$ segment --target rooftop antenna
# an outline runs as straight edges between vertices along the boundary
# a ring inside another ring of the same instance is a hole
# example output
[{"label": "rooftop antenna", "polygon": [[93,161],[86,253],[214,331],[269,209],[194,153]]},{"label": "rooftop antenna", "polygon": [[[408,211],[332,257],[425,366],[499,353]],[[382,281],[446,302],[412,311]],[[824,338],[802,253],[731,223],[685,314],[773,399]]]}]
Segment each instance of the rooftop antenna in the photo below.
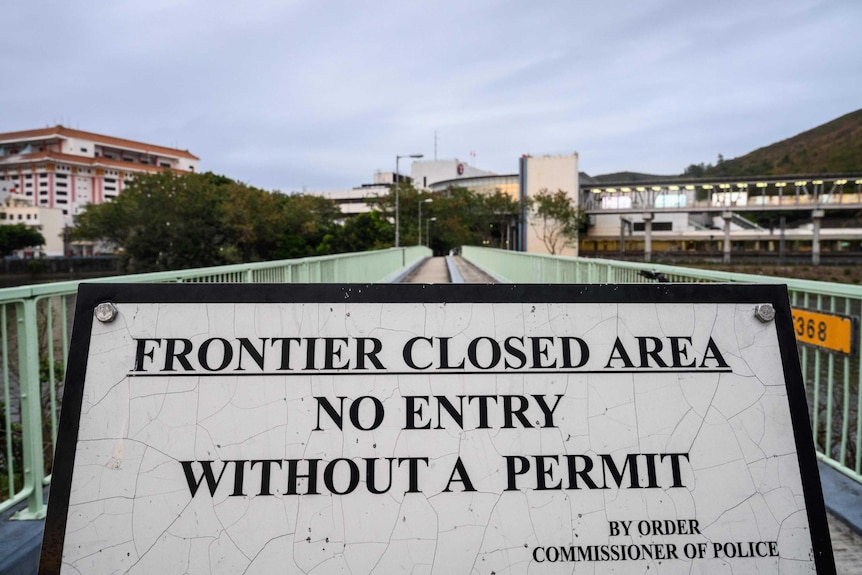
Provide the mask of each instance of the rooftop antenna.
[{"label": "rooftop antenna", "polygon": [[438,134],[436,129],[434,132],[434,157],[435,163],[437,160],[437,150]]}]

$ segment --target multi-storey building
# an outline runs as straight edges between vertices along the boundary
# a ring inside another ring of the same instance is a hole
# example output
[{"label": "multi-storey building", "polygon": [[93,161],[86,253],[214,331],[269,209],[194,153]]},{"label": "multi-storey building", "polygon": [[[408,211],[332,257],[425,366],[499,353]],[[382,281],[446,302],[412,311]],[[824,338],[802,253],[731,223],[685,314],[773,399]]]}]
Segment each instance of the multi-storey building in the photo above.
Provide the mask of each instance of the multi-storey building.
[{"label": "multi-storey building", "polygon": [[135,174],[171,170],[181,174],[198,171],[199,158],[187,151],[72,129],[59,125],[53,127],[0,134],[0,201],[8,194],[19,194],[36,206],[62,209],[65,225],[72,225],[74,215],[82,211],[88,203],[99,204],[116,197]]},{"label": "multi-storey building", "polygon": [[[43,255],[51,257],[62,256],[67,246],[64,245],[63,218],[62,209],[43,207],[34,205],[18,194],[10,194],[0,206],[0,225],[10,225],[21,224],[39,231],[46,242],[41,246],[32,246],[18,251],[17,255],[28,257]],[[85,254],[92,254],[92,246],[77,246],[76,253]]]}]

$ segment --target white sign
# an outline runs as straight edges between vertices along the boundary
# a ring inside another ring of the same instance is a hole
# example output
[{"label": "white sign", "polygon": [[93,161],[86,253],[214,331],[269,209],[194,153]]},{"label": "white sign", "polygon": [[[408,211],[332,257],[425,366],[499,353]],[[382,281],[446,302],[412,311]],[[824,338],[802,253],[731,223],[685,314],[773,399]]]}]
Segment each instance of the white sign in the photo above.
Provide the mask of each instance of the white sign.
[{"label": "white sign", "polygon": [[[786,297],[776,287],[530,286],[259,286],[88,286],[81,292],[42,562],[43,573],[208,573],[809,573],[833,569],[818,481],[809,437]],[[755,306],[767,302],[780,311],[775,321],[756,318]],[[111,301],[117,312],[96,320],[92,319],[96,304]],[[791,331],[782,336],[775,322]]]}]

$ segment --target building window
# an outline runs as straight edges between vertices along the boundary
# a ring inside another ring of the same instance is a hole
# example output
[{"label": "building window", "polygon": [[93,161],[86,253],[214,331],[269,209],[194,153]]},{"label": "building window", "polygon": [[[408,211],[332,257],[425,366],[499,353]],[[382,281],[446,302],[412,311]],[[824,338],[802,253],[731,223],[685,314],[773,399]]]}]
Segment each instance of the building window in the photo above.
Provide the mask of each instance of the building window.
[{"label": "building window", "polygon": [[161,167],[169,168],[170,166],[170,164],[165,162],[160,162],[159,165]]},{"label": "building window", "polygon": [[[652,231],[672,231],[672,222],[653,222],[652,227]],[[645,222],[635,222],[633,225],[633,231],[645,231]]]},{"label": "building window", "polygon": [[56,174],[56,178],[59,179],[66,179],[68,176],[65,174]]},{"label": "building window", "polygon": [[82,147],[81,146],[80,151],[85,153],[89,150],[86,148]]},{"label": "building window", "polygon": [[25,179],[32,179],[32,174],[26,174],[25,177]]}]

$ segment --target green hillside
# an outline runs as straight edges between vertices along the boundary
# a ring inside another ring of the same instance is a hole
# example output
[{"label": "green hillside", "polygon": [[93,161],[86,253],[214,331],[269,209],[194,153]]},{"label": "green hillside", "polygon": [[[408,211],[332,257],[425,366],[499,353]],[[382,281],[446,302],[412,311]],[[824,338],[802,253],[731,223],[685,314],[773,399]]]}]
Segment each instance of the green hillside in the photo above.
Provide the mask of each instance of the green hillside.
[{"label": "green hillside", "polygon": [[[592,176],[593,183],[622,182],[630,182],[634,183],[644,181],[655,181],[664,178],[670,177],[650,174],[646,174],[626,171],[627,172],[621,172]],[[670,176],[672,178],[676,176]]]},{"label": "green hillside", "polygon": [[729,160],[719,161],[717,165],[693,165],[686,169],[686,174],[694,176],[732,176],[781,175],[853,172],[862,171],[862,110],[858,110],[827,123],[787,139],[753,151],[743,156]]}]

